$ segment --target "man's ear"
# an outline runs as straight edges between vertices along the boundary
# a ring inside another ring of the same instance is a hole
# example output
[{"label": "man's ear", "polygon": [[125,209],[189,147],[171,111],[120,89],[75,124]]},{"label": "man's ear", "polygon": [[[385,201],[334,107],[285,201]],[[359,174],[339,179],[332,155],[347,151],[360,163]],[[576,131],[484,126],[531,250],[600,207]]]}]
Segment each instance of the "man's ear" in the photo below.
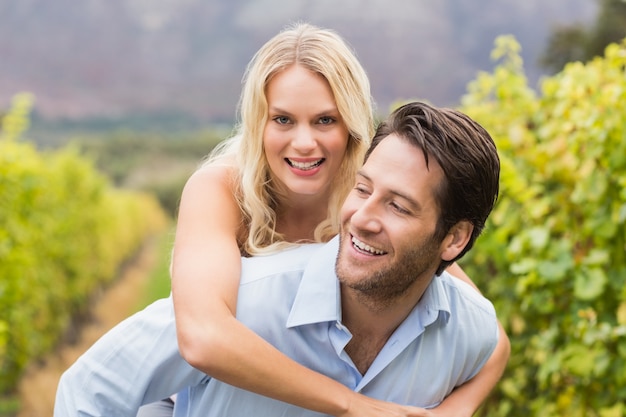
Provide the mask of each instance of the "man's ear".
[{"label": "man's ear", "polygon": [[473,225],[469,221],[463,220],[454,225],[447,234],[442,243],[442,251],[441,258],[445,261],[450,261],[456,258],[463,250],[469,241],[473,231]]}]

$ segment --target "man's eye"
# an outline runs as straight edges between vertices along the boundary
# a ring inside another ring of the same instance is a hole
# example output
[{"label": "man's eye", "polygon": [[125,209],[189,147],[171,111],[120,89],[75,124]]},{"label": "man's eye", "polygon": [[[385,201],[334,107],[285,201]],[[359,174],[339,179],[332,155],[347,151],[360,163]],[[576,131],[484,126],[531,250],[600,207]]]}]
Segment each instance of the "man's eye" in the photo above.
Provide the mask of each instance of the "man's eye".
[{"label": "man's eye", "polygon": [[396,211],[402,214],[409,214],[409,211],[405,209],[401,206],[396,203],[391,203],[391,205],[395,211]]}]

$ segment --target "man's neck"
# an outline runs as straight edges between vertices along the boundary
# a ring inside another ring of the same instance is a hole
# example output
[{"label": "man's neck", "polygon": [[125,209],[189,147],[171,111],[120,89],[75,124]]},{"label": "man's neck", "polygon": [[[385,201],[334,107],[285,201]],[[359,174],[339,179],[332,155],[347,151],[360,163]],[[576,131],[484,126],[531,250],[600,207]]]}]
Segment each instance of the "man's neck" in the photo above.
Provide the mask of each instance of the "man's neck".
[{"label": "man's neck", "polygon": [[350,331],[353,337],[345,348],[346,352],[350,357],[361,374],[365,374],[389,338],[397,328],[407,317],[421,298],[431,280],[425,280],[425,282],[418,282],[403,295],[392,300],[373,300],[358,292],[342,285],[341,291],[342,309],[342,322]]}]

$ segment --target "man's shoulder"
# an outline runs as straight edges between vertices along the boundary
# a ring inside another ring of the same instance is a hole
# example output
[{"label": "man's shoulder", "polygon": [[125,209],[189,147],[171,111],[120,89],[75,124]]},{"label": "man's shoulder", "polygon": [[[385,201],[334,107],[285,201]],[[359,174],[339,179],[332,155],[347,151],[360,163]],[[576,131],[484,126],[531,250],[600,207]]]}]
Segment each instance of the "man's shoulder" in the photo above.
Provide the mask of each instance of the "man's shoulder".
[{"label": "man's shoulder", "polygon": [[495,317],[496,315],[495,309],[491,301],[485,297],[473,287],[465,282],[444,271],[438,278],[439,278],[443,288],[446,293],[452,308],[458,309],[473,310],[478,314],[482,314]]},{"label": "man's shoulder", "polygon": [[324,246],[324,244],[301,244],[274,252],[270,254],[253,256],[248,258],[242,258],[242,266],[241,283],[243,284],[251,282],[271,276],[279,275],[289,273],[302,273],[305,269],[312,256]]}]

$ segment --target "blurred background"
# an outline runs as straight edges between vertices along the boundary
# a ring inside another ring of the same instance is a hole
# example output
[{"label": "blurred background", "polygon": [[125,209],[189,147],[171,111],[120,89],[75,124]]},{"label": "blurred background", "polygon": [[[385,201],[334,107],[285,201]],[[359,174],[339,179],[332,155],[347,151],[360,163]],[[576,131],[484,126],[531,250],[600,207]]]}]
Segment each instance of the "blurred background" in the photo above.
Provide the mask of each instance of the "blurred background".
[{"label": "blurred background", "polygon": [[[5,109],[15,92],[28,91],[37,96],[33,128],[96,128],[127,127],[186,130],[201,126],[232,123],[245,65],[259,47],[288,23],[300,20],[335,29],[352,45],[371,78],[372,90],[380,111],[385,115],[391,102],[400,98],[424,97],[439,105],[455,105],[478,70],[489,70],[493,64],[489,57],[496,35],[513,34],[521,44],[526,72],[532,84],[549,71],[541,63],[551,31],[571,23],[588,24],[594,21],[599,6],[594,0],[480,0],[444,0],[433,2],[414,0],[341,0],[295,1],[273,0],[237,1],[164,0],[86,1],[4,0],[0,5],[0,107]],[[45,141],[38,129],[30,135]]]},{"label": "blurred background", "polygon": [[[154,299],[169,294],[168,260],[177,205],[184,182],[214,145],[232,133],[245,66],[257,49],[290,22],[304,21],[336,30],[353,48],[369,75],[378,115],[383,118],[399,100],[420,99],[466,111],[492,132],[504,159],[502,196],[491,226],[499,232],[487,233],[463,266],[494,303],[513,343],[511,366],[481,416],[626,416],[626,317],[626,190],[626,138],[624,48],[605,56],[605,48],[626,37],[626,2],[622,0],[291,0],[54,0],[1,0],[0,5],[0,359],[0,416],[49,416],[58,375],[103,331]],[[100,326],[90,337],[84,337],[86,325]]]}]

